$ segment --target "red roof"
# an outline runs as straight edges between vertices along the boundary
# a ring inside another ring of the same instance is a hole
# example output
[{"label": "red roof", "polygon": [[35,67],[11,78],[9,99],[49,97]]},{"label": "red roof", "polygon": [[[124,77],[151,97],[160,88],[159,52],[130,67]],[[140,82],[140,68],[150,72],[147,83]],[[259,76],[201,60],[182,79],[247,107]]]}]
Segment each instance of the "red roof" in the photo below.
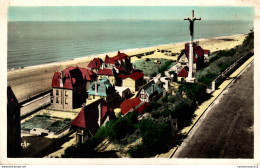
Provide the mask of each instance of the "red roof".
[{"label": "red roof", "polygon": [[119,50],[118,53],[116,56],[110,58],[110,57],[106,55],[105,59],[105,63],[110,64],[114,64],[118,61],[121,61],[127,58],[129,58],[129,56],[124,53],[121,53]]},{"label": "red roof", "polygon": [[204,50],[204,54],[208,54],[208,56],[210,51],[209,50]]},{"label": "red roof", "polygon": [[55,72],[53,76],[52,83],[52,87],[60,87],[60,72]]},{"label": "red roof", "polygon": [[107,117],[115,117],[112,109],[108,107],[107,103],[102,99],[99,101],[97,101],[90,104],[82,108],[80,112],[76,118],[71,122],[71,126],[75,127],[79,127],[88,129],[94,135],[99,127],[101,127],[98,125],[99,113],[99,105],[101,105],[101,122],[100,120],[101,125],[103,124]]},{"label": "red roof", "polygon": [[124,71],[124,69],[117,66],[115,67],[120,71]]},{"label": "red roof", "polygon": [[[144,110],[149,104],[150,103],[143,102],[138,98],[140,97],[135,97],[137,98],[130,99],[126,99],[122,102],[120,106],[121,108],[121,113],[124,115],[128,113],[129,111],[133,109],[133,111],[137,111],[139,115],[140,114],[144,111]],[[143,103],[140,107],[136,108],[136,106],[137,106],[141,103]]]},{"label": "red roof", "polygon": [[113,73],[113,69],[99,69],[97,73],[99,75],[111,75],[109,76],[115,75]]},{"label": "red roof", "polygon": [[103,61],[99,58],[95,58],[88,64],[88,68],[99,69],[99,68]]},{"label": "red roof", "polygon": [[[89,81],[94,80],[95,76],[95,74],[91,71],[85,68],[75,67],[68,67],[62,71],[62,74],[63,88],[69,89],[73,89],[75,85],[76,86],[80,85],[85,81],[83,80]],[[60,87],[60,82],[61,76],[60,72],[55,72],[52,81],[52,87]]]},{"label": "red roof", "polygon": [[136,72],[135,72],[129,75],[118,75],[118,77],[124,79],[129,77],[134,80],[137,80],[143,77],[144,75],[144,74],[138,71]]},{"label": "red roof", "polygon": [[186,66],[179,72],[178,77],[188,77],[188,73],[189,69],[188,66]]}]

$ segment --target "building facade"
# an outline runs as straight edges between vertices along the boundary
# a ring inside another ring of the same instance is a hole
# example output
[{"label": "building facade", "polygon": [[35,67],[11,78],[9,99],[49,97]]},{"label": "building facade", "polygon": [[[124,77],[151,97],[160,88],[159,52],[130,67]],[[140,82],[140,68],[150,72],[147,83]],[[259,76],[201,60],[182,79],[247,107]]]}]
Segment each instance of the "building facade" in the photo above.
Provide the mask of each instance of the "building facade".
[{"label": "building facade", "polygon": [[157,100],[161,97],[163,96],[163,90],[159,85],[155,84],[154,80],[151,81],[143,86],[139,91],[140,92],[138,92],[136,97],[139,97],[142,102],[149,102]]},{"label": "building facade", "polygon": [[60,72],[55,72],[53,77],[52,84],[52,93],[51,100],[52,108],[59,109],[73,109],[81,107],[83,103],[86,103],[87,93],[87,88],[91,86],[89,85],[91,84],[87,84],[95,80],[95,76],[93,72],[85,68],[73,67],[69,67],[64,70]]},{"label": "building facade", "polygon": [[133,93],[137,91],[141,88],[144,83],[144,74],[138,71],[136,72],[134,72],[129,75],[119,75],[117,76],[119,81],[118,84],[119,86],[128,87],[131,91]]}]

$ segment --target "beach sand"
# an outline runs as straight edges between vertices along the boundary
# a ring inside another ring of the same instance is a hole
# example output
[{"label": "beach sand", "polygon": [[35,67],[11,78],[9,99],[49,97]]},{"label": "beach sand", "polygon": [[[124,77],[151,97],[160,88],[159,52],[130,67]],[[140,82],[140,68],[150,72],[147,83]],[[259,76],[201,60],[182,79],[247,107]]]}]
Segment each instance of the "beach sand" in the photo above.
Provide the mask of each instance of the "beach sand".
[{"label": "beach sand", "polygon": [[[69,66],[87,67],[88,63],[95,57],[104,58],[106,54],[110,56],[115,56],[118,52],[112,52],[110,53],[100,54],[98,55],[90,56],[63,61],[40,65],[27,67],[20,69],[8,70],[7,74],[8,78],[8,85],[10,85],[18,100],[20,102],[24,101],[39,94],[51,89],[51,84],[54,71],[59,71]],[[239,35],[227,36],[207,38],[203,39],[195,40],[199,41],[199,45],[204,49],[210,50],[211,53],[218,50],[223,50],[232,48],[242,43],[246,36],[244,33]],[[142,53],[159,49],[169,50],[173,53],[180,53],[183,48],[184,50],[184,41],[183,43],[171,44],[150,47],[137,49],[130,49],[121,51],[131,56]],[[141,56],[143,58],[131,57],[131,63],[135,62],[141,59],[152,58],[160,58],[176,60],[179,55],[173,56],[168,56],[164,53],[156,52],[151,55]]]}]

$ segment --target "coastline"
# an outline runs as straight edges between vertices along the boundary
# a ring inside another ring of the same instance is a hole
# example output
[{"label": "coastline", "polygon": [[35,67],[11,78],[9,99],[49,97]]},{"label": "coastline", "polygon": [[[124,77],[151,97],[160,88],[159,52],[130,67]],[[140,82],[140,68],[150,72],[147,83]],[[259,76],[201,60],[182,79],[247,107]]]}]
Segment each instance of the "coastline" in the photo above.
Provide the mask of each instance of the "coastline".
[{"label": "coastline", "polygon": [[[86,67],[91,60],[98,57],[104,59],[106,55],[113,56],[117,55],[117,51],[112,52],[88,56],[61,61],[44,64],[39,65],[35,65],[22,68],[16,69],[7,70],[7,82],[12,88],[19,102],[26,100],[31,97],[33,97],[47,90],[51,90],[51,83],[54,72],[65,68],[69,66],[73,66]],[[242,43],[246,35],[247,34],[236,34],[238,35],[224,36],[212,37],[199,39],[195,39],[203,49],[209,49],[211,53],[218,50],[229,49],[233,47]],[[154,46],[142,48],[125,49],[120,51],[125,53],[131,56],[145,52],[151,51],[159,49],[165,49],[170,50],[174,53],[179,53],[184,48],[184,44],[188,41],[184,42],[169,44],[165,44]],[[139,60],[147,58],[157,58],[176,59],[176,57],[169,56],[165,56],[164,54],[155,52],[155,54],[144,56],[141,58],[131,57],[131,62],[133,63]],[[231,39],[226,41],[225,39]]]}]

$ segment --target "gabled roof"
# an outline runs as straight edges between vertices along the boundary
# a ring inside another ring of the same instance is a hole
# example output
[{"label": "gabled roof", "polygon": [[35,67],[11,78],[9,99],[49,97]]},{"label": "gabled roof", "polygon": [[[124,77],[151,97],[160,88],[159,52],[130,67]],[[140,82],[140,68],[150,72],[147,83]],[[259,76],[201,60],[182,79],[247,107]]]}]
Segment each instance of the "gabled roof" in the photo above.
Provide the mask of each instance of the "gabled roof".
[{"label": "gabled roof", "polygon": [[[187,50],[182,50],[180,55],[179,56],[177,60],[179,60],[182,55],[185,55],[189,61],[189,52],[185,51]],[[193,63],[197,63],[197,60],[194,53],[193,55]]]},{"label": "gabled roof", "polygon": [[119,50],[118,53],[116,56],[110,58],[107,54],[105,58],[105,63],[108,64],[114,64],[118,61],[121,61],[127,58],[129,58],[129,56],[127,54],[123,53],[122,54]]},{"label": "gabled roof", "polygon": [[[155,92],[157,91],[159,95],[160,94],[163,92],[163,89],[161,88],[156,84],[155,83],[153,79],[152,81],[143,86],[142,89],[139,90],[141,90],[144,89],[146,93],[150,96],[151,95]],[[153,89],[154,86],[154,91]]]},{"label": "gabled roof", "polygon": [[78,86],[84,83],[84,81],[90,81],[94,80],[95,76],[95,74],[91,71],[85,68],[75,67],[68,67],[62,71],[62,77],[60,72],[55,72],[52,81],[52,87],[60,88],[61,86],[61,78],[62,78],[63,88],[69,89],[73,89],[76,86]]},{"label": "gabled roof", "polygon": [[140,114],[144,111],[144,109],[150,104],[148,103],[143,102],[138,98],[140,97],[135,97],[137,98],[130,99],[126,99],[122,102],[120,106],[121,108],[121,113],[124,115],[128,113],[130,111],[137,111],[139,115]]},{"label": "gabled roof", "polygon": [[138,71],[133,73],[132,73],[129,75],[118,75],[117,77],[124,79],[129,78],[134,79],[132,80],[137,80],[143,77],[144,75],[144,74]]},{"label": "gabled roof", "polygon": [[103,63],[102,59],[98,58],[94,58],[88,65],[87,67],[89,68],[98,69],[99,69],[102,63]]},{"label": "gabled roof", "polygon": [[107,69],[103,68],[105,69],[99,69],[97,73],[99,75],[104,75],[113,76],[114,75],[113,70],[114,69]]},{"label": "gabled roof", "polygon": [[180,77],[188,77],[188,73],[189,69],[188,66],[185,66],[178,74],[177,76]]},{"label": "gabled roof", "polygon": [[101,114],[100,121],[101,125],[103,124],[107,117],[110,117],[110,119],[115,117],[113,110],[109,107],[108,106],[106,102],[102,99],[99,100],[94,102],[82,108],[77,117],[71,122],[71,126],[73,127],[77,127],[84,128],[88,130],[94,135],[97,131],[100,126],[98,125],[99,115],[99,107],[101,107]]},{"label": "gabled roof", "polygon": [[[97,95],[100,96],[106,97],[107,95],[107,90],[111,87],[113,87],[109,80],[110,79],[108,79],[105,77],[104,77],[98,82],[97,83]],[[91,95],[96,95],[95,90],[96,85],[95,82],[92,82],[90,85],[90,87],[88,91],[88,94]]]}]

